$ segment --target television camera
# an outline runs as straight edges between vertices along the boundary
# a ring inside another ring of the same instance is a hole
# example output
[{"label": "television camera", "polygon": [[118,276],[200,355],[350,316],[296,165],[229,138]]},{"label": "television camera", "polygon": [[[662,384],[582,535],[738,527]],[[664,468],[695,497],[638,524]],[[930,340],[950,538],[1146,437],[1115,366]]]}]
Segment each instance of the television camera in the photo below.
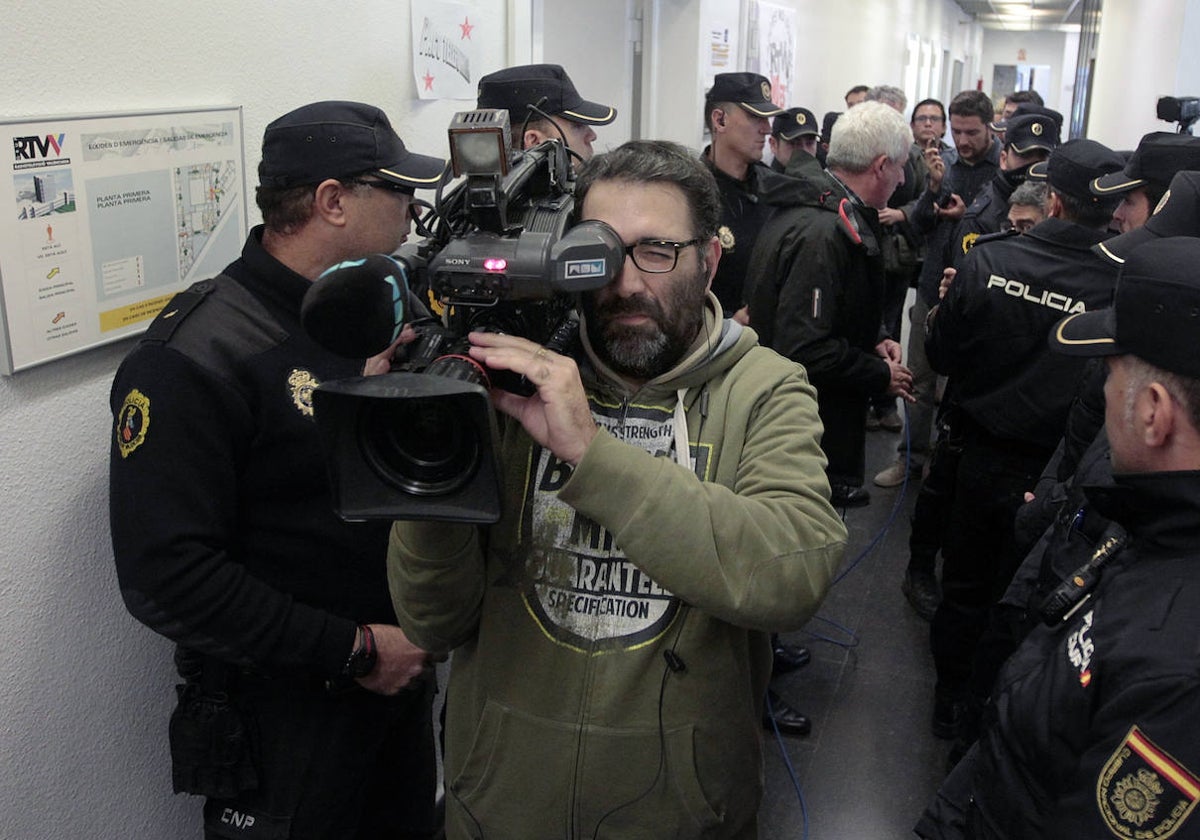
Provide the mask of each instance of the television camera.
[{"label": "television camera", "polygon": [[1177,97],[1165,96],[1158,99],[1156,109],[1158,119],[1178,123],[1178,133],[1192,133],[1192,126],[1200,116],[1200,98],[1194,97]]},{"label": "television camera", "polygon": [[333,486],[335,511],[345,520],[415,518],[488,523],[500,517],[497,420],[487,392],[493,386],[528,395],[533,389],[509,372],[487,370],[467,354],[469,331],[493,331],[522,336],[558,352],[570,352],[577,334],[576,294],[605,286],[621,268],[625,256],[621,240],[609,225],[595,220],[572,225],[574,177],[566,145],[552,140],[513,156],[507,111],[485,109],[455,114],[448,131],[453,176],[464,179],[444,196],[440,186],[434,204],[416,222],[423,241],[390,256],[378,255],[333,266],[307,291],[301,318],[311,337],[335,353],[356,358],[372,357],[390,347],[407,323],[418,333],[388,374],[324,382],[314,393],[315,416]]}]

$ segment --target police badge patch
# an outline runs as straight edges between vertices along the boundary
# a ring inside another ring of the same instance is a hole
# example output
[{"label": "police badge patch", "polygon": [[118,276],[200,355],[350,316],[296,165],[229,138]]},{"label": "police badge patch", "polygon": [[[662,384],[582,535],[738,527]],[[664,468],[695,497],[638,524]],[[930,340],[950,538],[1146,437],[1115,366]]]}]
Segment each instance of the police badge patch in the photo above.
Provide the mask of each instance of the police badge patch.
[{"label": "police badge patch", "polygon": [[305,416],[312,417],[313,413],[312,393],[320,383],[311,372],[301,369],[293,369],[287,379],[292,401],[296,408]]},{"label": "police badge patch", "polygon": [[1102,768],[1096,785],[1096,800],[1103,820],[1112,833],[1118,838],[1168,838],[1174,835],[1193,811],[1200,797],[1200,780],[1185,767],[1147,738],[1135,724]]},{"label": "police badge patch", "polygon": [[126,458],[145,441],[150,421],[150,399],[136,389],[132,389],[125,398],[117,417],[116,428],[116,442],[122,458]]},{"label": "police badge patch", "polygon": [[723,251],[732,251],[736,244],[734,235],[728,226],[723,225],[718,228],[718,236],[719,242]]},{"label": "police badge patch", "polygon": [[962,241],[961,246],[963,254],[968,253],[977,240],[981,237],[978,232],[972,232],[964,235]]}]

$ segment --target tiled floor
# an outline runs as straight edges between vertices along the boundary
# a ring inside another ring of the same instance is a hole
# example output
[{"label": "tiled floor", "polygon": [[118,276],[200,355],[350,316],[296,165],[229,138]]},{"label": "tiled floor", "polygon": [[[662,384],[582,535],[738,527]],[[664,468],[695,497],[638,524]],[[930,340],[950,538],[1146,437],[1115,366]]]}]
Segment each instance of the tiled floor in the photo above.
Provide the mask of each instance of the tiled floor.
[{"label": "tiled floor", "polygon": [[[928,624],[917,617],[898,588],[907,559],[908,522],[918,484],[887,491],[874,486],[869,478],[893,461],[898,434],[872,431],[867,440],[867,483],[872,495],[871,505],[846,511],[850,540],[844,568],[877,536],[901,500],[888,533],[832,590],[807,630],[783,636],[787,642],[808,645],[814,657],[809,666],[775,680],[775,688],[813,720],[813,732],[805,738],[769,739],[766,760],[766,792],[760,818],[761,840],[877,840],[914,837],[910,830],[941,779],[948,747],[929,733],[934,668],[928,649]],[[782,751],[795,770],[800,792],[792,782]]]}]

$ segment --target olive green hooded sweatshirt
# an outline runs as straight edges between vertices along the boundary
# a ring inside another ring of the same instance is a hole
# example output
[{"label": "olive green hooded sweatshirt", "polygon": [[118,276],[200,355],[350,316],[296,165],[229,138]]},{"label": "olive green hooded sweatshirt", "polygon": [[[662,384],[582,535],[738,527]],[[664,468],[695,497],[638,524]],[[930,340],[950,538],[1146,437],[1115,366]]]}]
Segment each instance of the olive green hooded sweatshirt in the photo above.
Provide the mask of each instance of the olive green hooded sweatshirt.
[{"label": "olive green hooded sweatshirt", "polygon": [[720,317],[715,297],[709,296],[703,334],[676,367],[633,392],[587,348],[581,371],[599,433],[574,469],[537,445],[516,422],[507,423],[503,440],[504,516],[490,528],[435,522],[401,522],[394,525],[388,559],[390,585],[400,624],[413,642],[432,652],[453,652],[447,698],[445,766],[448,837],[520,840],[575,838],[755,838],[762,789],[761,712],[771,668],[769,632],[798,629],[815,612],[842,557],[847,531],[829,504],[815,395],[801,367],[758,345],[754,332]]}]

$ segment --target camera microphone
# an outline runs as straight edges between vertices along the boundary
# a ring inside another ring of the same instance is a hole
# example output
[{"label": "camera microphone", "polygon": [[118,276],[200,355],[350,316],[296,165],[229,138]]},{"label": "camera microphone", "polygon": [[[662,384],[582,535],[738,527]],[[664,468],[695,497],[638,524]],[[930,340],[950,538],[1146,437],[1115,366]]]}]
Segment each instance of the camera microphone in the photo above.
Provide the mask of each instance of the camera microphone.
[{"label": "camera microphone", "polygon": [[307,334],[325,349],[347,358],[367,358],[383,351],[399,336],[405,321],[405,307],[408,294],[407,272],[400,262],[389,256],[378,254],[359,259],[341,262],[323,272],[305,294],[301,309],[301,321]]}]

